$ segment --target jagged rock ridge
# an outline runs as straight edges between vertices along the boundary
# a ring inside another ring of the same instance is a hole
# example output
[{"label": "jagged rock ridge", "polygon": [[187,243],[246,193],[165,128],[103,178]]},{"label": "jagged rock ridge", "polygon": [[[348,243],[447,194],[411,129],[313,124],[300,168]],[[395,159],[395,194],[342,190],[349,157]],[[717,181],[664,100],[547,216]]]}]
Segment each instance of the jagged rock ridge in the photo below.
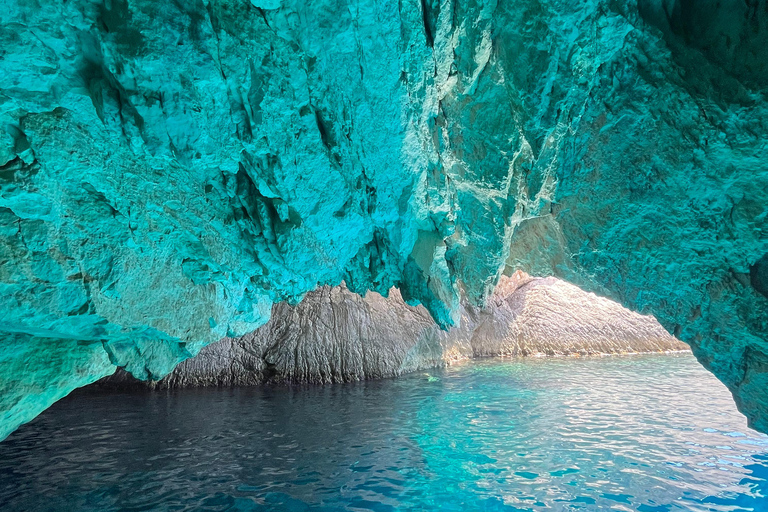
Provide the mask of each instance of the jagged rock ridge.
[{"label": "jagged rock ridge", "polygon": [[[509,277],[503,277],[485,309],[463,305],[460,325],[447,331],[440,329],[423,306],[407,306],[396,288],[386,298],[373,291],[362,297],[349,291],[345,286],[325,287],[310,293],[296,307],[282,302],[275,305],[269,322],[254,332],[239,338],[228,338],[207,346],[195,357],[179,364],[170,375],[158,381],[145,381],[145,385],[160,388],[220,385],[250,385],[268,381],[329,383],[395,376],[422,369],[432,368],[475,357],[557,355],[595,355],[688,350],[687,346],[666,332],[654,318],[634,313],[607,299],[595,296],[556,278],[533,278],[520,271]],[[99,384],[109,386],[131,385],[139,382],[124,371]]]}]

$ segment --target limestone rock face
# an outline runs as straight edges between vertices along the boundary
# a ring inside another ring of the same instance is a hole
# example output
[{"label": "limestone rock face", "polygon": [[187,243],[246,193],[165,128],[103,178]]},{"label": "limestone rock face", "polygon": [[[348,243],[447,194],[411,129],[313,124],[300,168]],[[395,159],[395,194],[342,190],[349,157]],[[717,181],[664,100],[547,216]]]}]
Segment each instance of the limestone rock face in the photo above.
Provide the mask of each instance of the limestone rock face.
[{"label": "limestone rock face", "polygon": [[[503,276],[485,309],[463,306],[460,325],[447,331],[440,329],[423,306],[408,306],[396,288],[386,298],[373,291],[362,297],[349,291],[345,286],[325,287],[309,293],[299,305],[276,304],[269,322],[251,334],[238,338],[229,338],[207,346],[195,357],[180,363],[170,375],[159,381],[146,382],[151,387],[176,387],[218,385],[248,385],[268,381],[329,383],[394,376],[474,357],[556,355],[587,355],[688,350],[688,346],[667,333],[653,317],[634,313],[612,301],[581,290],[577,287],[555,278],[533,278],[519,271],[511,277]],[[105,380],[108,386],[136,383],[127,373],[122,372]]]},{"label": "limestone rock face", "polygon": [[[210,342],[251,332],[268,321],[274,302],[296,302],[318,286],[346,284],[352,292],[399,290],[407,304],[422,303],[441,327],[455,324],[462,315],[461,296],[476,307],[484,304],[502,273],[520,268],[534,275],[555,275],[658,318],[664,327],[690,343],[695,355],[727,385],[754,426],[768,431],[768,301],[764,276],[768,249],[768,101],[768,12],[760,0],[572,0],[396,1],[210,0],[166,2],[151,0],[6,0],[0,12],[0,331],[6,351],[0,361],[0,438],[76,386],[106,376],[118,366],[143,379],[159,379]],[[50,391],[15,377],[20,359],[44,376]],[[55,369],[45,363],[49,349],[68,362]],[[30,347],[45,347],[35,360]]]},{"label": "limestone rock face", "polygon": [[669,334],[654,317],[635,313],[608,299],[586,292],[571,284],[555,278],[534,278],[518,271],[510,277],[503,276],[484,310],[468,306],[469,313],[475,320],[471,338],[472,353],[474,357],[492,356],[563,355],[593,355],[688,350],[688,346]]}]

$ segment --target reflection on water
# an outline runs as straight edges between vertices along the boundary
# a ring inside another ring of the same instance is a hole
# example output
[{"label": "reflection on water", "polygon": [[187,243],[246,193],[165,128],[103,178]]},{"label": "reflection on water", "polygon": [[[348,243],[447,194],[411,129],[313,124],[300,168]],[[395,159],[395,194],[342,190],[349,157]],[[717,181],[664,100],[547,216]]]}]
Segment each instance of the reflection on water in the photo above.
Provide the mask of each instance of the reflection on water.
[{"label": "reflection on water", "polygon": [[256,511],[416,510],[497,511],[548,510],[701,511],[768,510],[768,437],[749,430],[724,387],[689,355],[585,359],[482,361],[393,380],[322,387],[209,390],[101,395],[83,393],[67,398],[0,444],[0,510],[217,510]]}]

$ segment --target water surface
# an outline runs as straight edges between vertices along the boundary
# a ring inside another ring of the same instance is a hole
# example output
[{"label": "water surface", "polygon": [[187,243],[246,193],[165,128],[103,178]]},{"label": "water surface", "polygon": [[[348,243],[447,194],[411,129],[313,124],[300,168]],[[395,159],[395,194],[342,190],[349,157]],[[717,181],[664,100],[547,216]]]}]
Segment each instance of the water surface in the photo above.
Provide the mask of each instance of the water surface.
[{"label": "water surface", "polygon": [[391,380],[322,387],[215,389],[109,394],[79,393],[68,397],[0,444],[0,511],[207,510],[257,511],[426,510],[465,511],[574,510],[660,511],[677,510],[709,511],[768,510],[768,437],[749,430],[724,386],[687,355],[572,359],[486,360]]}]

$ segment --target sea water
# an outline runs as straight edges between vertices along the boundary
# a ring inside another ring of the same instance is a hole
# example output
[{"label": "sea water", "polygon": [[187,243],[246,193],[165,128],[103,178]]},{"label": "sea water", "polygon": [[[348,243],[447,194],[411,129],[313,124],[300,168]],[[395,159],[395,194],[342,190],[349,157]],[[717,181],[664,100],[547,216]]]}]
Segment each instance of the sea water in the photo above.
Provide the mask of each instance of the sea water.
[{"label": "sea water", "polygon": [[63,400],[0,444],[0,511],[222,510],[243,511],[516,511],[527,510],[643,511],[768,511],[768,437],[747,428],[728,391],[689,354],[569,359],[482,360],[388,380],[325,386],[269,387],[117,393],[79,392]]}]

